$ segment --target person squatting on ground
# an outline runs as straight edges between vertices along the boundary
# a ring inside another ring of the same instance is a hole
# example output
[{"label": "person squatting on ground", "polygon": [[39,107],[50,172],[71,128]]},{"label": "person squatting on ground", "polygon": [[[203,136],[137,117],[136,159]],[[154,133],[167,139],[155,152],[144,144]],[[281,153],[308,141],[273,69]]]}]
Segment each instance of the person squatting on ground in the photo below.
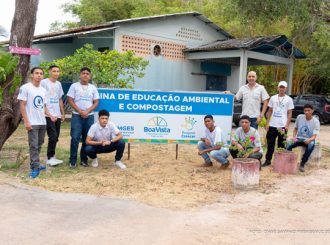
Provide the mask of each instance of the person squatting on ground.
[{"label": "person squatting on ground", "polygon": [[257,129],[254,128],[250,126],[250,120],[249,116],[245,115],[243,115],[240,119],[240,123],[241,127],[237,128],[235,135],[232,140],[232,145],[236,147],[238,149],[231,149],[230,147],[230,152],[233,158],[237,158],[239,154],[238,155],[239,151],[244,152],[243,158],[251,158],[260,160],[262,158],[263,154],[260,138],[260,136]]},{"label": "person squatting on ground", "polygon": [[[269,96],[264,86],[257,83],[256,84],[257,76],[255,71],[250,71],[247,76],[248,83],[240,88],[235,97],[236,100],[242,100],[242,115],[248,115],[250,118],[251,127],[258,129],[258,125],[261,121],[265,114],[267,107]],[[261,104],[263,101],[263,106],[261,112],[260,111]]]},{"label": "person squatting on ground", "polygon": [[220,127],[216,126],[212,115],[206,115],[204,118],[204,123],[206,127],[204,135],[198,143],[198,154],[203,157],[204,161],[203,167],[208,167],[212,166],[212,162],[210,157],[214,159],[221,164],[223,168],[228,167],[229,163],[227,159],[229,155],[229,149],[225,145],[224,138],[222,134],[222,131]]},{"label": "person squatting on ground", "polygon": [[265,161],[262,166],[265,167],[270,165],[274,151],[276,139],[277,137],[277,144],[278,148],[285,148],[286,137],[288,130],[292,117],[292,111],[294,107],[293,101],[291,97],[285,94],[287,87],[287,82],[281,80],[278,85],[278,94],[271,97],[268,105],[269,109],[267,113],[267,122],[266,127],[267,133],[266,137],[267,141],[267,148],[266,157]]},{"label": "person squatting on ground", "polygon": [[308,160],[315,146],[315,140],[320,130],[320,124],[319,120],[314,117],[313,116],[314,109],[312,105],[308,104],[304,104],[304,114],[299,115],[296,119],[294,128],[293,133],[293,143],[288,145],[287,150],[292,151],[292,149],[296,147],[301,146],[305,147],[305,151],[302,157],[300,164],[299,170],[302,172],[306,171],[304,169],[305,164]]},{"label": "person squatting on ground", "polygon": [[126,169],[126,167],[121,161],[124,152],[125,146],[125,142],[122,140],[123,136],[122,134],[113,122],[109,121],[109,112],[105,110],[101,110],[98,114],[99,118],[98,117],[98,122],[94,123],[90,128],[87,135],[86,142],[85,152],[92,160],[92,166],[97,168],[98,164],[97,154],[103,153],[107,153],[111,152],[116,151],[114,165],[122,169]]},{"label": "person squatting on ground", "polygon": [[56,145],[58,141],[60,133],[61,122],[64,122],[65,116],[64,107],[62,97],[64,95],[61,83],[57,80],[60,74],[59,66],[53,65],[49,66],[49,78],[43,79],[41,82],[41,86],[46,89],[46,105],[49,112],[49,116],[46,116],[47,130],[48,137],[47,158],[47,164],[54,166],[63,163],[63,160],[59,160],[55,158],[55,153]]},{"label": "person squatting on ground", "polygon": [[82,146],[80,152],[80,164],[85,167],[89,166],[88,165],[88,158],[85,149],[86,143],[85,143],[88,131],[94,122],[94,117],[93,113],[94,109],[98,106],[99,100],[99,94],[96,87],[92,84],[88,82],[91,80],[91,71],[88,67],[83,67],[80,71],[80,81],[75,83],[71,85],[67,95],[69,105],[73,108],[71,123],[71,128],[70,161],[70,167],[75,169],[77,161],[77,155],[80,139],[82,140]]},{"label": "person squatting on ground", "polygon": [[43,72],[42,68],[38,67],[31,68],[31,81],[25,84],[20,87],[18,97],[17,99],[20,100],[20,110],[24,123],[26,129],[28,134],[28,138],[30,161],[30,177],[35,178],[39,175],[40,171],[45,169],[45,166],[40,165],[40,156],[41,147],[44,142],[44,140],[46,129],[46,123],[45,114],[50,115],[45,104],[46,91],[40,84],[43,77]]}]

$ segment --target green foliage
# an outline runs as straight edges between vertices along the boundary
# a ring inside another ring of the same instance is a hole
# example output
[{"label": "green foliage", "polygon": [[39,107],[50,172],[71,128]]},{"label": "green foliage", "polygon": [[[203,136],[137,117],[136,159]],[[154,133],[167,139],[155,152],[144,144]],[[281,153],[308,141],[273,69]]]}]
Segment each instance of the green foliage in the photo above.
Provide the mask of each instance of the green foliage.
[{"label": "green foliage", "polygon": [[[14,56],[7,52],[0,51],[0,106],[3,100],[3,93],[4,89],[9,88],[10,95],[11,94],[13,94],[16,89],[20,84],[21,80],[21,77],[15,73],[15,70],[17,65],[19,61],[19,57],[18,56]],[[7,81],[7,77],[14,75],[12,80],[11,81]]]},{"label": "green foliage", "polygon": [[136,57],[132,51],[124,52],[119,52],[115,50],[100,52],[93,49],[93,45],[87,44],[82,48],[78,49],[72,56],[69,56],[49,62],[45,62],[40,65],[47,70],[47,69],[51,64],[55,64],[59,66],[61,70],[61,77],[71,80],[77,80],[79,75],[80,70],[84,65],[90,68],[92,72],[92,78],[99,86],[103,86],[121,88],[132,88],[132,85],[135,81],[135,77],[143,78],[144,74],[144,71],[149,62],[140,57]]}]

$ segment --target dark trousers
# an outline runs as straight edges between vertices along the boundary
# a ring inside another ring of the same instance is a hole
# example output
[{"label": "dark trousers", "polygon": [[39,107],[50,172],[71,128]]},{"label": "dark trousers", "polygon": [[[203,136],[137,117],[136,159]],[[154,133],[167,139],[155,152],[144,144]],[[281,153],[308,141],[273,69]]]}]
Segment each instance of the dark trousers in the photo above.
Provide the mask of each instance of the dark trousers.
[{"label": "dark trousers", "polygon": [[59,117],[54,123],[49,117],[46,117],[47,124],[47,128],[48,142],[47,155],[48,159],[55,156],[55,153],[56,145],[60,134],[61,120]]},{"label": "dark trousers", "polygon": [[91,126],[94,122],[94,115],[87,116],[89,117],[87,118],[82,118],[80,115],[76,114],[72,114],[71,125],[71,130],[70,134],[71,134],[70,155],[70,164],[76,164],[77,160],[77,156],[80,139],[82,139],[82,146],[80,152],[80,160],[83,162],[87,162],[88,159],[85,150],[86,143],[85,143],[88,131]]},{"label": "dark trousers", "polygon": [[29,154],[30,156],[30,167],[33,171],[34,170],[38,169],[40,164],[40,159],[39,155],[41,151],[41,147],[44,142],[45,133],[46,131],[46,126],[44,125],[32,125],[32,129],[28,131]]},{"label": "dark trousers", "polygon": [[[262,158],[263,154],[259,152],[254,153],[250,154],[248,158],[250,158],[260,160]],[[237,158],[238,152],[238,150],[236,150],[230,149],[230,153],[234,159]]]},{"label": "dark trousers", "polygon": [[292,151],[292,149],[296,147],[301,146],[305,147],[305,151],[302,157],[300,165],[303,167],[308,160],[314,149],[315,145],[315,140],[313,140],[307,145],[302,141],[298,141],[294,143],[289,145],[287,148],[287,150]]},{"label": "dark trousers", "polygon": [[[285,146],[284,142],[286,140],[283,134],[279,133],[278,128],[274,127],[269,127],[269,129],[266,136],[267,142],[267,147],[266,160],[271,161],[274,151],[276,140],[277,137],[277,147],[280,148],[284,148]],[[288,132],[284,129],[286,128],[281,128],[285,130],[285,134]]]},{"label": "dark trousers", "polygon": [[121,159],[122,157],[124,152],[125,146],[125,142],[121,140],[119,140],[119,141],[111,143],[111,144],[106,146],[98,145],[97,146],[91,145],[86,145],[85,150],[86,154],[92,159],[95,159],[99,153],[107,153],[111,152],[116,151],[115,160],[116,161],[122,160]]}]

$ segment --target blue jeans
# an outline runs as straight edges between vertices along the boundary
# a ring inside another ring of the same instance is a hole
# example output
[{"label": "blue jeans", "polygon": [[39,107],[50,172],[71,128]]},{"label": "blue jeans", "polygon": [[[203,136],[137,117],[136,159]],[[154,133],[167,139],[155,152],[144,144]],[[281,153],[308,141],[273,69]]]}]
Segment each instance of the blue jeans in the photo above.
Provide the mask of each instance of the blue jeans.
[{"label": "blue jeans", "polygon": [[99,153],[107,153],[111,152],[116,151],[115,160],[116,161],[120,161],[123,155],[125,147],[125,143],[123,140],[119,140],[119,141],[112,143],[111,144],[106,146],[98,145],[88,145],[85,147],[85,151],[89,158],[90,157],[91,159],[95,159]]},{"label": "blue jeans", "polygon": [[[210,163],[211,161],[210,156],[222,164],[226,164],[230,161],[226,160],[229,155],[228,151],[227,150],[222,148],[223,149],[218,150],[214,150],[208,153],[205,153],[201,155],[205,161],[205,162]],[[199,141],[198,144],[198,148],[199,150],[203,150],[208,149],[213,147],[209,145],[206,145],[203,141]]]},{"label": "blue jeans", "polygon": [[82,118],[80,115],[76,114],[72,114],[71,125],[71,130],[70,135],[71,135],[70,156],[70,164],[76,164],[77,160],[77,155],[80,139],[82,139],[82,146],[80,152],[80,158],[81,162],[87,162],[88,159],[85,150],[86,143],[85,143],[88,131],[91,126],[94,122],[94,115],[87,116],[89,117],[87,118]]},{"label": "blue jeans", "polygon": [[292,151],[293,148],[300,146],[302,146],[306,148],[304,153],[302,157],[300,165],[303,167],[308,160],[315,146],[315,140],[313,140],[307,145],[302,141],[298,141],[294,143],[289,145],[287,148],[287,150]]}]

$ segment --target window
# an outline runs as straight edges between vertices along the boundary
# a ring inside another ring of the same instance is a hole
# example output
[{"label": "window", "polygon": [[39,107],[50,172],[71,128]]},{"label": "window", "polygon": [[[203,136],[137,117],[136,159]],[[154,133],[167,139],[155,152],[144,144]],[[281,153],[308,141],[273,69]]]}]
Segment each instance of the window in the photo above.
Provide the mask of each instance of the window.
[{"label": "window", "polygon": [[153,49],[153,55],[158,57],[159,56],[161,55],[161,47],[159,45],[155,45]]}]

